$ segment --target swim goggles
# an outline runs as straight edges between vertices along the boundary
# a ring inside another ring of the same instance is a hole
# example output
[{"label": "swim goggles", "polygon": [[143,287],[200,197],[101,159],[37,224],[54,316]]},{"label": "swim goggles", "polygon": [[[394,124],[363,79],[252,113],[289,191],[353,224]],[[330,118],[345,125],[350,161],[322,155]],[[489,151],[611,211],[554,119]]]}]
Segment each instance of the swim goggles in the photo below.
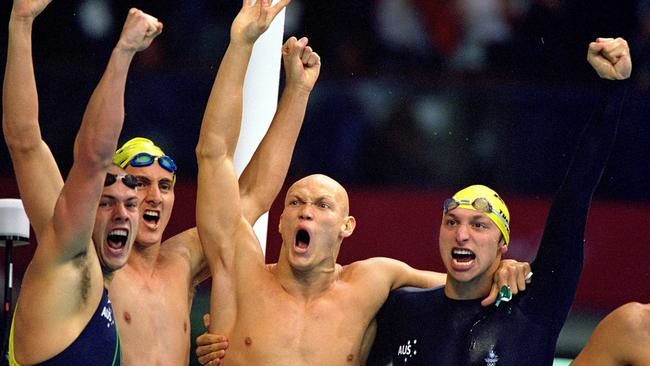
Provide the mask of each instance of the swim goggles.
[{"label": "swim goggles", "polygon": [[136,188],[138,184],[137,179],[134,175],[128,174],[121,175],[109,173],[107,173],[104,183],[104,188],[113,185],[119,178],[124,185],[132,189]]},{"label": "swim goggles", "polygon": [[141,152],[134,156],[129,162],[130,165],[134,167],[146,167],[152,165],[154,161],[158,161],[159,165],[166,170],[172,173],[175,173],[177,169],[177,165],[175,163],[172,158],[166,155],[159,156],[155,156],[145,152]]},{"label": "swim goggles", "polygon": [[492,213],[496,215],[503,224],[508,231],[509,229],[509,224],[507,219],[502,213],[495,210],[487,198],[482,197],[478,197],[472,201],[466,200],[461,200],[459,201],[453,198],[449,198],[444,201],[443,206],[443,211],[445,215],[450,211],[464,204],[466,205],[469,204],[475,209],[480,212],[486,213]]}]

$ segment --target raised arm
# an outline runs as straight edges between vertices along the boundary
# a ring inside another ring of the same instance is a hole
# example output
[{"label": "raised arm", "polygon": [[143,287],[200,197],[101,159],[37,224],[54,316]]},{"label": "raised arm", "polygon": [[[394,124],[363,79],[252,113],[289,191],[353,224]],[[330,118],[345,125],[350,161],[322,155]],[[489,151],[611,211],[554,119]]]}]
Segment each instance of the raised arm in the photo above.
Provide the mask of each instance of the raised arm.
[{"label": "raised arm", "polygon": [[94,225],[96,211],[107,169],[112,163],[113,156],[124,119],[124,92],[129,66],[136,52],[146,49],[152,41],[162,30],[162,24],[156,19],[136,9],[130,9],[118,42],[112,53],[106,69],[87,106],[75,143],[74,162],[55,208],[53,224],[57,236],[64,247],[60,248],[62,256],[70,258],[85,250]]},{"label": "raised arm", "polygon": [[34,20],[52,0],[35,1],[23,0],[14,0],[9,24],[7,58],[3,88],[3,129],[5,140],[8,146],[21,196],[31,223],[38,237],[52,216],[55,204],[63,185],[63,180],[49,148],[42,139],[38,119],[39,109],[32,57],[32,28]]},{"label": "raised arm", "polygon": [[[552,203],[536,259],[532,265],[536,280],[529,290],[535,293],[525,305],[532,316],[558,327],[562,325],[574,298],[583,264],[584,252],[584,234],[592,196],[599,182],[613,147],[625,96],[627,83],[622,81],[608,81],[627,79],[630,75],[632,67],[627,42],[621,38],[613,39],[600,38],[590,44],[587,57],[591,65],[601,78],[610,80],[600,80],[602,91],[600,99],[581,135],[575,152],[564,179]],[[535,301],[534,298],[555,298],[552,303]]]},{"label": "raised arm", "polygon": [[197,227],[206,258],[211,267],[217,266],[217,262],[231,263],[234,253],[234,249],[230,242],[231,233],[243,217],[241,208],[237,178],[232,162],[241,126],[243,85],[254,43],[269,26],[274,17],[287,4],[288,0],[281,1],[272,7],[270,0],[258,1],[254,4],[249,0],[245,0],[241,10],[233,22],[231,29],[231,40],[220,66],[206,107],[196,151],[199,168],[197,202]]},{"label": "raised arm", "polygon": [[320,58],[307,43],[307,38],[297,39],[291,36],[283,46],[282,50],[286,81],[284,91],[276,112],[268,131],[257,149],[250,162],[242,174],[239,181],[243,212],[248,222],[252,224],[264,213],[268,211],[273,201],[283,185],[289,166],[296,141],[303,122],[310,94],[318,78],[320,71]]}]

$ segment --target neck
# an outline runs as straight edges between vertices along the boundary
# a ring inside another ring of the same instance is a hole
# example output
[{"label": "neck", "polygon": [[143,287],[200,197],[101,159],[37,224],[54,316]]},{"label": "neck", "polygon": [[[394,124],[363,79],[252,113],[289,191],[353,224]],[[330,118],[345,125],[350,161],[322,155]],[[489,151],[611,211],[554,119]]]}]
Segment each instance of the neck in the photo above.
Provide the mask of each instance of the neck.
[{"label": "neck", "polygon": [[160,242],[153,244],[143,245],[135,241],[133,249],[129,257],[128,264],[130,267],[139,271],[151,271],[155,266],[157,262],[161,247],[161,243]]},{"label": "neck", "polygon": [[114,271],[108,271],[103,268],[102,267],[103,281],[104,287],[108,289],[109,287],[110,289],[110,285],[114,276]]},{"label": "neck", "polygon": [[272,267],[271,271],[278,280],[281,286],[290,294],[294,296],[303,298],[307,300],[318,297],[331,288],[338,278],[340,271],[340,266],[334,263],[330,266],[313,268],[308,270],[302,271],[292,267],[286,262],[281,262]]},{"label": "neck", "polygon": [[492,285],[492,280],[494,273],[490,274],[486,273],[468,281],[458,281],[448,274],[445,289],[445,295],[450,298],[458,300],[469,300],[483,298],[489,295]]}]

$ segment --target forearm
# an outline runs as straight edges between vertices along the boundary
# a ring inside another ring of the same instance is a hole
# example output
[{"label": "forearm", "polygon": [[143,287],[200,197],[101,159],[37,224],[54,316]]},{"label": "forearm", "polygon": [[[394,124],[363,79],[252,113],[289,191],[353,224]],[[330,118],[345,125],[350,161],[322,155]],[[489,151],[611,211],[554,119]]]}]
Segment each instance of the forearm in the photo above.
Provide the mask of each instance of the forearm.
[{"label": "forearm", "polygon": [[9,25],[9,34],[6,65],[3,88],[3,131],[11,156],[17,182],[25,208],[36,234],[39,235],[52,217],[57,198],[63,185],[63,180],[49,148],[42,139],[38,118],[38,99],[32,60],[32,48],[31,41],[33,17],[19,17],[12,13]]},{"label": "forearm", "polygon": [[[220,66],[208,100],[201,128],[201,136],[216,136],[224,141],[225,153],[233,157],[240,131],[243,105],[243,86],[247,68],[252,51],[253,45],[243,42],[231,42],[225,54]],[[203,143],[201,138],[198,145],[203,151],[213,149],[211,145]],[[220,153],[218,150],[213,153]]]},{"label": "forearm", "polygon": [[239,180],[245,216],[249,222],[253,223],[265,212],[269,210],[272,203],[282,186],[287,174],[294,149],[304,118],[310,92],[297,86],[288,86],[284,91],[277,110],[269,129]]},{"label": "forearm", "polygon": [[3,129],[6,142],[12,153],[18,153],[23,150],[31,150],[36,148],[41,141],[41,136],[38,124],[38,99],[32,60],[32,46],[31,42],[33,19],[18,18],[12,14],[9,23],[9,31],[7,57],[3,88]]},{"label": "forearm", "polygon": [[445,284],[447,275],[445,273],[441,273],[430,271],[415,270],[409,277],[403,285],[404,286],[411,286],[423,288],[430,288],[442,286]]},{"label": "forearm", "polygon": [[118,45],[113,51],[104,74],[89,100],[75,144],[75,161],[81,157],[85,160],[98,163],[96,169],[103,170],[110,164],[124,120],[124,97],[128,70],[136,51],[122,48]]}]

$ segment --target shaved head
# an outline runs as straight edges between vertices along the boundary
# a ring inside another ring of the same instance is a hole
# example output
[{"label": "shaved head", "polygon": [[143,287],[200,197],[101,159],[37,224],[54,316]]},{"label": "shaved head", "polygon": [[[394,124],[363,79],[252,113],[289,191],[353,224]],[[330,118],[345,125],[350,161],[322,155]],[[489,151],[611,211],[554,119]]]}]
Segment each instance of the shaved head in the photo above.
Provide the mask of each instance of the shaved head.
[{"label": "shaved head", "polygon": [[337,202],[341,209],[344,216],[349,216],[349,198],[347,192],[343,186],[335,180],[323,174],[314,174],[305,177],[295,182],[287,191],[287,197],[293,192],[310,187],[317,187],[322,193],[330,196]]}]

